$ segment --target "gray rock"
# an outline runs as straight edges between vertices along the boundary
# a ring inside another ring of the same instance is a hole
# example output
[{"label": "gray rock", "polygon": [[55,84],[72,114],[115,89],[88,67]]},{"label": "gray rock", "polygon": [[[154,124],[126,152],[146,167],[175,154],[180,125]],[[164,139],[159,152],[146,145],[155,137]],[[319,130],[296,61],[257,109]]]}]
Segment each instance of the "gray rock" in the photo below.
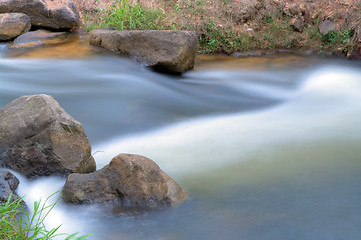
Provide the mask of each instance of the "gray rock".
[{"label": "gray rock", "polygon": [[23,13],[29,16],[32,24],[34,26],[56,29],[70,29],[79,26],[79,15],[74,4],[73,0],[0,0],[0,13]]},{"label": "gray rock", "polygon": [[42,94],[25,96],[19,98],[10,103],[0,110],[0,165],[7,168],[14,170],[30,178],[38,176],[45,176],[53,174],[63,176],[76,172],[85,173],[95,171],[95,162],[91,155],[91,149],[90,144],[81,124],[68,115],[51,96]]},{"label": "gray rock", "polygon": [[267,12],[272,19],[276,19],[280,17],[282,13],[277,7],[273,5],[269,5],[268,7],[267,5]]},{"label": "gray rock", "polygon": [[324,21],[319,25],[319,32],[323,35],[329,34],[328,33],[336,30],[336,26],[335,22],[328,20]]},{"label": "gray rock", "polygon": [[105,207],[122,211],[136,211],[176,205],[184,201],[187,195],[183,189],[151,160],[143,156],[132,154],[120,154],[113,158],[109,165],[93,173],[87,174],[70,174],[67,178],[63,191],[63,201],[75,204],[100,204]]},{"label": "gray rock", "polygon": [[8,47],[11,48],[29,48],[55,45],[67,42],[72,38],[70,38],[71,34],[66,32],[53,32],[46,30],[37,30],[35,31],[31,31],[24,34],[16,38],[13,43]]},{"label": "gray rock", "polygon": [[303,30],[303,21],[301,19],[295,18],[293,19],[291,19],[289,23],[294,30],[298,32],[302,32]]},{"label": "gray rock", "polygon": [[0,41],[6,41],[11,40],[26,32],[30,30],[31,26],[30,19],[27,15],[20,13],[6,13],[4,14],[0,14]]},{"label": "gray rock", "polygon": [[143,62],[157,71],[173,73],[182,73],[189,69],[193,68],[195,56],[198,46],[198,41],[195,33],[187,31],[142,31],[140,30],[130,31],[95,30],[90,32],[89,38],[92,45],[97,45],[123,55],[129,56],[140,62]]},{"label": "gray rock", "polygon": [[13,201],[19,198],[15,191],[16,191],[17,188],[19,184],[19,181],[13,174],[6,170],[0,170],[0,203],[3,203],[7,201],[11,194],[11,196],[10,200]]}]

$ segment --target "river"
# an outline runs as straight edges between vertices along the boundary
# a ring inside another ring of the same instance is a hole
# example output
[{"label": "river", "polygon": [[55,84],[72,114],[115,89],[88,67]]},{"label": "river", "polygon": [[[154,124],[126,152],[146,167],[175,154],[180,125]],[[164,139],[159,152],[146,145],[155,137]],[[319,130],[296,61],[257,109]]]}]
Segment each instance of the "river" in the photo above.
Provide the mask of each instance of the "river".
[{"label": "river", "polygon": [[[290,56],[247,58],[238,59],[227,57],[209,58],[198,56],[195,69],[181,76],[169,76],[156,73],[125,58],[112,56],[97,50],[90,50],[82,45],[25,52],[8,52],[5,45],[0,45],[0,108],[21,95],[45,93],[53,96],[68,113],[82,123],[91,143],[98,168],[104,167],[116,154],[125,152],[141,154],[152,159],[187,191],[192,198],[178,207],[132,215],[121,214],[114,216],[105,215],[91,207],[73,207],[60,202],[50,214],[46,224],[50,227],[62,224],[61,232],[92,234],[89,239],[98,240],[128,239],[135,240],[152,239],[176,240],[180,239],[309,240],[347,240],[360,239],[361,232],[361,62],[341,60]],[[19,176],[22,180],[18,192],[29,204],[61,189],[66,180],[56,177],[44,177],[31,182]]]}]

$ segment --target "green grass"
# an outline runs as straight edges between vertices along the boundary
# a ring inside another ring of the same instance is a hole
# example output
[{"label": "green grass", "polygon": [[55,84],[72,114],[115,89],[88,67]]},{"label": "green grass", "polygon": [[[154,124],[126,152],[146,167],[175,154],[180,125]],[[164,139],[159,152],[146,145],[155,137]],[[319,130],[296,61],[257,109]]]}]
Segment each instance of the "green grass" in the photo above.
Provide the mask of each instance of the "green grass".
[{"label": "green grass", "polygon": [[53,204],[46,204],[49,200],[55,193],[48,197],[44,202],[40,201],[34,203],[33,210],[34,208],[33,214],[30,214],[25,211],[23,207],[24,202],[21,197],[11,202],[11,195],[6,202],[0,204],[0,239],[5,240],[50,240],[56,237],[64,237],[65,240],[86,240],[88,235],[77,237],[77,233],[72,234],[58,233],[60,226],[51,229],[47,229],[44,223],[44,221],[48,215],[59,201],[59,199]]},{"label": "green grass", "polygon": [[165,13],[160,10],[155,10],[147,7],[139,3],[135,3],[134,5],[131,5],[128,0],[124,0],[116,3],[106,9],[99,17],[100,21],[94,24],[89,24],[86,19],[85,27],[89,30],[105,27],[112,27],[119,30],[156,30],[167,29],[169,25],[165,26],[164,22],[166,21]]}]

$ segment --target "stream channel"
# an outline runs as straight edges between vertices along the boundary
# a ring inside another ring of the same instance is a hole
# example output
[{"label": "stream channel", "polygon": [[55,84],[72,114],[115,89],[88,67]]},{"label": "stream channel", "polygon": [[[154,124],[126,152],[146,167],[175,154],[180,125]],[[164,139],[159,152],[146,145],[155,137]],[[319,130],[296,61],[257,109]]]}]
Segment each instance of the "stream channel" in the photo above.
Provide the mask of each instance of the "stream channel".
[{"label": "stream channel", "polygon": [[[361,235],[361,63],[356,61],[290,56],[248,58],[213,57],[198,56],[195,69],[180,76],[170,76],[156,73],[128,59],[107,54],[90,48],[81,43],[71,45],[20,52],[9,52],[5,45],[0,45],[0,108],[22,95],[43,93],[52,95],[69,114],[82,123],[90,141],[98,169],[104,167],[118,153],[137,153],[151,158],[189,193],[190,199],[178,207],[132,215],[127,214],[107,215],[92,207],[70,206],[60,202],[47,218],[46,226],[55,227],[62,223],[61,232],[91,234],[91,240],[111,240],[115,239],[136,240],[150,239],[179,240],[184,239],[265,240],[358,240]],[[66,179],[55,177],[43,177],[30,182],[18,175],[22,179],[17,194],[24,196],[28,205],[61,189]]]}]

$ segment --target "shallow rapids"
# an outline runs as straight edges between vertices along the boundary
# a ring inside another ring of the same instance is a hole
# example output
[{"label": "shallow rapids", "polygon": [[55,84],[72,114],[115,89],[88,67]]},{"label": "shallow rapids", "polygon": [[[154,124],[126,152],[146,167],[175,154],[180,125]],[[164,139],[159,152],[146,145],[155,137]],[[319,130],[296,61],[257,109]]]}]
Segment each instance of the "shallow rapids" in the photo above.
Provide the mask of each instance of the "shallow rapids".
[{"label": "shallow rapids", "polygon": [[[0,49],[0,108],[19,96],[27,94],[44,93],[52,95],[68,113],[81,122],[92,144],[93,152],[99,168],[103,167],[117,154],[123,152],[142,154],[152,159],[190,194],[191,200],[176,208],[134,215],[105,216],[92,207],[73,207],[60,203],[49,216],[48,227],[63,224],[60,231],[90,233],[93,240],[134,239],[214,239],[276,240],[282,239],[305,240],[358,239],[361,234],[361,74],[360,62],[289,57],[272,58],[226,59],[208,62],[201,59],[195,70],[178,77],[157,74],[126,59],[111,57],[101,54],[90,59],[61,60],[51,59],[22,59],[3,56]],[[18,191],[20,195],[25,195],[29,206],[40,197],[44,199],[62,187],[64,179],[53,177],[46,177],[30,182],[20,177],[22,182]]]}]

